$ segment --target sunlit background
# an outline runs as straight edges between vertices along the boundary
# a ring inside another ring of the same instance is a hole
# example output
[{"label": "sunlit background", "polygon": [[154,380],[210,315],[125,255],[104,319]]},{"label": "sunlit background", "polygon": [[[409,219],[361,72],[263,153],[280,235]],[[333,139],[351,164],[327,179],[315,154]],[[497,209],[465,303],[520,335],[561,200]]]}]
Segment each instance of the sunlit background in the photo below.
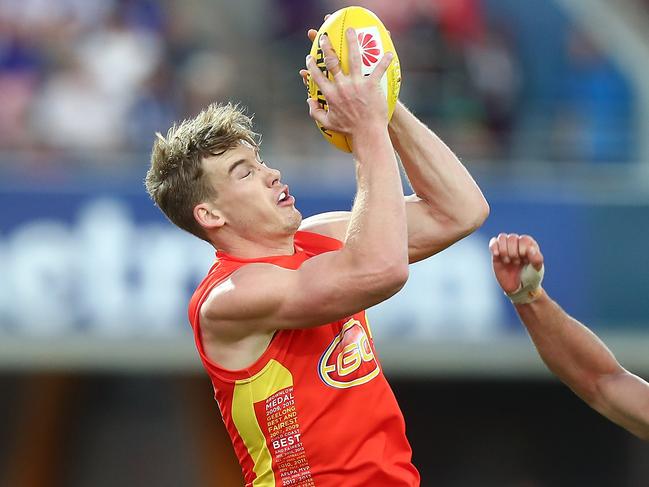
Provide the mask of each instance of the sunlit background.
[{"label": "sunlit background", "polygon": [[212,248],[170,225],[148,199],[142,184],[154,135],[213,101],[239,101],[254,114],[265,161],[281,170],[304,216],[351,206],[355,181],[351,158],[326,143],[307,114],[305,89],[297,73],[310,46],[305,29],[319,26],[324,14],[354,3],[374,9],[391,32],[403,68],[401,100],[451,146],[478,181],[491,205],[491,215],[480,231],[435,257],[412,267],[409,283],[397,296],[369,312],[380,357],[402,407],[423,486],[458,487],[648,486],[649,448],[591,411],[547,373],[493,278],[487,246],[489,237],[502,231],[532,234],[546,255],[546,290],[569,311],[600,334],[627,368],[649,377],[649,3],[645,0],[387,0],[349,2],[333,0],[0,0],[0,414],[0,485],[4,487],[185,486],[234,486],[243,484],[208,381],[197,359],[186,314],[188,297],[215,257]]}]

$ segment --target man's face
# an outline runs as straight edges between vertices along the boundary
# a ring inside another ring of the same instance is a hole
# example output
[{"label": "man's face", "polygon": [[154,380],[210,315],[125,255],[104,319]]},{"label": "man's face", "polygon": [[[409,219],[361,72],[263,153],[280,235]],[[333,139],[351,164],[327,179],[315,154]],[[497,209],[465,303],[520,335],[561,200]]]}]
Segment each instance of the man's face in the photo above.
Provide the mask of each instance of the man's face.
[{"label": "man's face", "polygon": [[295,233],[301,222],[301,215],[294,206],[295,200],[289,193],[288,187],[280,181],[281,175],[279,171],[268,167],[260,158],[257,148],[243,142],[235,148],[229,150],[223,154],[204,159],[205,176],[216,191],[217,196],[211,203],[223,217],[229,230],[248,240],[258,240],[265,237],[273,238]]}]

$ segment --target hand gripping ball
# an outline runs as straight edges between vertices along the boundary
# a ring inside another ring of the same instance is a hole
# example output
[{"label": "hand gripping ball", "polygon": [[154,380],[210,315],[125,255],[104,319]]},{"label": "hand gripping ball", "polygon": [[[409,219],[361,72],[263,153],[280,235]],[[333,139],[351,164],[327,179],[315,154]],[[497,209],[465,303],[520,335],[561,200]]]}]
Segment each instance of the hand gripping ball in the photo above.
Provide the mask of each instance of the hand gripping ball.
[{"label": "hand gripping ball", "polygon": [[[398,99],[401,81],[400,65],[397,54],[388,31],[377,16],[372,12],[364,8],[355,6],[341,9],[332,14],[323,24],[318,31],[313,43],[310,53],[315,60],[318,67],[331,81],[334,77],[328,71],[325,65],[323,52],[320,46],[320,37],[326,33],[340,61],[341,69],[346,75],[349,71],[349,62],[348,47],[344,31],[350,27],[355,29],[361,53],[362,63],[362,75],[370,75],[386,51],[393,51],[394,57],[380,83],[387,100],[388,110],[388,121],[391,117]],[[320,123],[316,121],[317,126],[325,139],[338,148],[346,152],[351,152],[351,138],[343,134],[324,128]],[[317,100],[322,108],[327,109],[327,101],[314,80],[309,77],[308,88],[310,97]]]}]

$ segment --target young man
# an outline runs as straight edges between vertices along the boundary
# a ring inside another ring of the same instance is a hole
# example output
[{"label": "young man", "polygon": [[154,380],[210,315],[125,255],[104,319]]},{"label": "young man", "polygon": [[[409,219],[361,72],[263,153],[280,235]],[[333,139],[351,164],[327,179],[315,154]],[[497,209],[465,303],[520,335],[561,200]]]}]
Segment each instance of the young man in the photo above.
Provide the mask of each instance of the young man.
[{"label": "young man", "polygon": [[[280,172],[264,165],[248,118],[235,107],[212,105],[194,119],[184,122],[156,140],[146,181],[148,192],[171,221],[217,248],[216,261],[190,301],[190,319],[199,353],[214,386],[216,398],[248,485],[350,486],[354,485],[419,486],[419,475],[412,463],[403,417],[378,362],[364,310],[390,297],[402,287],[408,277],[408,263],[429,257],[477,229],[488,214],[488,206],[472,178],[447,147],[401,105],[396,109],[388,130],[386,102],[378,83],[392,58],[387,53],[371,76],[362,77],[359,52],[354,31],[346,33],[350,52],[350,73],[343,74],[329,43],[325,45],[326,63],[336,79],[328,81],[309,57],[306,66],[328,99],[328,113],[309,100],[310,115],[326,127],[352,136],[357,175],[357,192],[352,211],[321,214],[303,221],[287,186],[282,182]],[[404,198],[394,147],[398,151],[416,194]]]},{"label": "young man", "polygon": [[510,298],[545,364],[554,373],[590,406],[611,420],[642,439],[649,440],[649,384],[624,369],[601,340],[587,328],[562,310],[545,292],[541,286],[544,271],[543,256],[536,241],[531,236],[502,233],[490,240],[489,247],[492,255],[494,272],[501,287]]}]

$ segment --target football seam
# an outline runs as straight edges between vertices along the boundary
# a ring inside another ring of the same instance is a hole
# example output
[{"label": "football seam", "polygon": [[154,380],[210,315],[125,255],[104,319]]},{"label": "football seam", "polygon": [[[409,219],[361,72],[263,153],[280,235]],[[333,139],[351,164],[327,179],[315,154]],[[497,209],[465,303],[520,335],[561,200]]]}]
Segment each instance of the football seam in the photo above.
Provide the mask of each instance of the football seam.
[{"label": "football seam", "polygon": [[[339,38],[339,48],[337,52],[338,52],[340,57],[342,54],[343,43],[345,39],[346,25],[346,17],[349,11],[345,11],[342,20],[342,25],[341,34]],[[341,68],[342,70],[342,65]]]},{"label": "football seam", "polygon": [[[346,32],[347,28],[346,23],[346,17],[349,11],[347,9],[344,13],[342,20],[342,24],[343,28],[341,30],[341,34],[339,38],[339,50],[336,52],[340,53],[339,56],[342,56],[343,43],[346,39]],[[341,134],[345,143],[348,152],[352,152],[351,144],[346,134]],[[348,64],[348,73],[349,75],[349,62]],[[349,52],[347,53],[348,57],[349,57]],[[342,68],[342,62],[341,64],[341,70]]]}]

